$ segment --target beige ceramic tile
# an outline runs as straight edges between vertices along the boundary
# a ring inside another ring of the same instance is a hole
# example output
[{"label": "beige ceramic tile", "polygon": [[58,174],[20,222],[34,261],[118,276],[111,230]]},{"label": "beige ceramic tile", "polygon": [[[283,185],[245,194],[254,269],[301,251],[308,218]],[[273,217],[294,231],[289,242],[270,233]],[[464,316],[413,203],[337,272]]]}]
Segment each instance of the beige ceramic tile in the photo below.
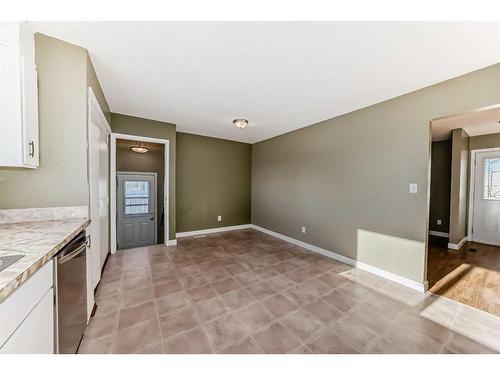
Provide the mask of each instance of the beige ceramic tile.
[{"label": "beige ceramic tile", "polygon": [[181,238],[175,247],[155,246],[120,251],[108,259],[96,297],[97,309],[85,333],[80,353],[291,353],[483,353],[500,351],[500,318],[466,307],[446,298],[428,293],[424,294],[334,261],[253,230],[216,233],[202,238]]},{"label": "beige ceramic tile", "polygon": [[260,347],[267,353],[271,353],[275,354],[292,352],[301,346],[301,342],[287,330],[283,324],[279,323],[273,323],[273,324],[264,329],[253,334],[252,336]]}]

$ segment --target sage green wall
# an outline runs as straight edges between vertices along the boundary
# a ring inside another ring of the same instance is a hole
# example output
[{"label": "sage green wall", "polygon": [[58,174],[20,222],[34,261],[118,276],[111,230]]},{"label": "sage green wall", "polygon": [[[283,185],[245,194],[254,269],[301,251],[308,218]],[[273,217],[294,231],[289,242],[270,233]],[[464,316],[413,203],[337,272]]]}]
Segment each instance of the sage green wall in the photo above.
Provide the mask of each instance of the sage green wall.
[{"label": "sage green wall", "polygon": [[456,129],[452,131],[451,178],[450,207],[450,219],[449,242],[458,245],[467,234],[468,191],[469,147],[469,135],[462,129]]},{"label": "sage green wall", "polygon": [[87,181],[86,88],[86,52],[83,48],[40,34],[35,34],[35,57],[38,74],[39,136],[40,165],[38,169],[10,169],[0,168],[0,208],[20,208],[87,205],[89,194]]},{"label": "sage green wall", "polygon": [[169,207],[169,240],[175,239],[176,229],[176,140],[176,125],[169,123],[152,120],[115,113],[111,113],[111,128],[114,133],[118,133],[164,139],[169,140],[169,195],[168,199]]},{"label": "sage green wall", "polygon": [[[429,121],[437,117],[466,112],[473,109],[500,103],[500,63],[492,66],[338,117],[261,142],[253,145],[252,164],[252,223],[340,254],[420,283],[424,281],[427,235],[429,152],[430,148]],[[380,244],[391,240],[391,247],[371,246],[366,232],[377,235]],[[409,194],[409,183],[418,183],[418,194]],[[307,226],[307,234],[301,234],[301,225]]]},{"label": "sage green wall", "polygon": [[[431,153],[432,157],[431,170],[430,207],[429,226],[429,230],[447,233],[449,233],[450,201],[451,177],[451,140],[433,142]],[[438,219],[442,221],[441,225],[436,224]]]},{"label": "sage green wall", "polygon": [[[251,162],[252,146],[249,144],[202,136],[177,132],[177,232],[181,232],[233,225],[249,224],[251,217],[250,213],[251,205]],[[217,221],[217,215],[222,215],[222,222]]]},{"label": "sage green wall", "polygon": [[487,148],[493,148],[500,147],[500,133],[494,133],[496,134],[491,134],[478,136],[470,137],[470,150],[482,149]]}]

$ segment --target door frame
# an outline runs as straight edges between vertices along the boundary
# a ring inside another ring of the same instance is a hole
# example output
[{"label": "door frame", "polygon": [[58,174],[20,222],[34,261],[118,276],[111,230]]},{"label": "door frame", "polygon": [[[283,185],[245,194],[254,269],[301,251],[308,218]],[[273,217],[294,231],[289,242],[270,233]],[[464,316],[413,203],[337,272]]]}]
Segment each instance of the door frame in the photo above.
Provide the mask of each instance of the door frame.
[{"label": "door frame", "polygon": [[117,193],[116,179],[117,175],[116,164],[116,143],[117,139],[132,140],[141,142],[158,143],[164,145],[164,203],[163,201],[165,215],[164,216],[165,220],[164,227],[164,245],[175,245],[177,240],[169,240],[169,226],[170,222],[169,213],[170,213],[169,208],[170,201],[169,193],[170,189],[169,172],[169,140],[160,138],[156,138],[133,135],[118,133],[111,133],[110,177],[110,217],[113,218],[110,222],[111,254],[115,254],[117,250],[117,221],[116,219],[117,209],[116,205]]},{"label": "door frame", "polygon": [[500,147],[496,147],[494,148],[488,148],[471,150],[470,159],[470,173],[468,186],[469,192],[468,213],[467,238],[468,242],[473,240],[473,234],[472,234],[474,214],[474,197],[475,189],[476,167],[476,158],[477,154],[485,152],[491,152],[500,151]]},{"label": "door frame", "polygon": [[[158,234],[158,227],[157,229],[158,221],[158,214],[157,210],[158,196],[157,185],[158,187],[158,177],[156,172],[142,172],[122,171],[116,171],[117,179],[119,174],[120,175],[135,175],[154,176],[155,178],[154,190],[155,194],[154,218],[154,240],[155,244],[157,242]],[[119,216],[119,215],[117,213],[116,218],[117,221]],[[115,198],[118,198],[118,194],[117,197]]]}]

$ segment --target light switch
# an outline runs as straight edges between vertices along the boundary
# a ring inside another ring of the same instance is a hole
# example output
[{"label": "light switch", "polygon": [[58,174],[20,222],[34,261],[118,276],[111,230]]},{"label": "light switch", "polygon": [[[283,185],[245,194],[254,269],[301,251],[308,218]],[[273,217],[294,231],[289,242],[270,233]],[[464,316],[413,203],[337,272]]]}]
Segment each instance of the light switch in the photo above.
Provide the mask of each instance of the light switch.
[{"label": "light switch", "polygon": [[409,188],[409,192],[413,194],[416,194],[418,191],[417,184],[415,183],[410,183]]},{"label": "light switch", "polygon": [[441,219],[437,219],[437,225],[442,225],[442,220]]}]

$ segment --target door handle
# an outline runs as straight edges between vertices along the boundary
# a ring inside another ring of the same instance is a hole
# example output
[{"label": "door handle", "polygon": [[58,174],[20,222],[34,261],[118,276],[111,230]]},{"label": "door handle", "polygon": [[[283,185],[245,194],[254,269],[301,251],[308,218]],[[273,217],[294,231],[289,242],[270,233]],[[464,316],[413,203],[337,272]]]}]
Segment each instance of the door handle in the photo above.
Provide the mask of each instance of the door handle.
[{"label": "door handle", "polygon": [[34,141],[30,141],[29,144],[29,155],[30,157],[34,157],[34,151],[35,153],[34,146]]}]

